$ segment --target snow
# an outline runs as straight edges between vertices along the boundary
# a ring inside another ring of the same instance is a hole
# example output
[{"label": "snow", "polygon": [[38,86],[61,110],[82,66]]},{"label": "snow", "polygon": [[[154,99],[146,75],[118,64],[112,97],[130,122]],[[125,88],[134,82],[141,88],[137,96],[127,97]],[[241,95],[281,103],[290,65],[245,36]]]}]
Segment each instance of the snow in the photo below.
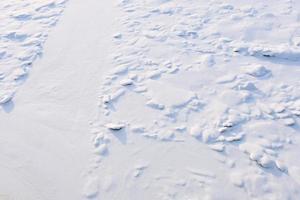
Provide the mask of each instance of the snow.
[{"label": "snow", "polygon": [[0,158],[0,171],[6,179],[13,177],[7,186],[0,180],[0,195],[10,198],[20,198],[14,191],[22,191],[27,199],[125,199],[154,199],[171,200],[194,199],[214,200],[221,199],[297,199],[300,195],[300,135],[299,123],[300,109],[300,44],[300,2],[292,0],[247,1],[233,0],[121,0],[105,1],[89,0],[85,1],[75,0],[66,1],[52,0],[42,2],[31,0],[17,2],[13,0],[0,4],[3,17],[0,36],[0,118],[0,143],[4,153]]},{"label": "snow", "polygon": [[[51,28],[47,41],[43,46],[43,56],[35,61],[25,82],[19,87],[13,99],[0,107],[0,174],[1,178],[0,185],[0,194],[9,199],[40,200],[65,199],[81,200],[85,192],[93,191],[84,186],[86,181],[90,180],[87,176],[89,169],[92,165],[93,156],[98,155],[94,153],[93,140],[90,133],[94,130],[90,127],[90,122],[97,114],[97,106],[99,98],[99,90],[100,78],[105,72],[108,65],[108,53],[110,42],[109,38],[113,33],[113,19],[109,20],[91,21],[91,19],[99,17],[108,19],[113,10],[113,4],[105,3],[106,8],[96,0],[85,1],[73,0],[66,3],[66,7],[56,26]],[[31,4],[31,1],[25,1],[15,1],[14,5],[26,3]],[[95,179],[94,184],[88,184],[97,189],[97,184]],[[105,141],[105,137],[102,137],[101,144]],[[78,13],[86,13],[79,17]],[[32,1],[44,3],[47,1]],[[109,27],[104,30],[100,27]],[[110,10],[104,10],[109,6]],[[98,54],[107,55],[103,57]],[[4,3],[9,1],[0,1]]]},{"label": "snow", "polygon": [[[211,152],[205,154],[198,162],[204,165],[214,152],[224,155],[224,166],[231,166],[223,176],[215,176],[216,183],[212,184],[205,184],[201,187],[183,183],[187,191],[197,190],[199,196],[176,189],[172,189],[169,182],[168,189],[156,191],[149,189],[137,189],[139,182],[129,187],[129,191],[148,191],[150,200],[156,197],[150,195],[158,192],[165,195],[159,199],[202,198],[205,193],[206,198],[217,199],[218,194],[230,199],[239,199],[237,189],[228,189],[234,197],[224,193],[217,185],[223,180],[230,180],[231,173],[236,174],[233,183],[244,190],[243,197],[260,199],[282,197],[280,199],[297,198],[299,185],[287,174],[289,167],[281,158],[281,152],[290,148],[285,139],[296,141],[298,129],[296,117],[294,113],[297,109],[292,106],[299,98],[299,72],[297,68],[299,47],[294,43],[293,35],[298,29],[297,20],[299,4],[291,1],[269,2],[256,1],[246,6],[237,1],[217,1],[183,1],[123,1],[118,5],[125,17],[119,20],[121,25],[116,35],[120,35],[112,50],[114,71],[122,71],[111,82],[103,87],[102,93],[108,95],[113,94],[118,87],[118,83],[131,74],[134,74],[133,84],[122,92],[122,96],[106,105],[99,107],[104,117],[100,117],[95,123],[101,133],[106,132],[101,127],[102,121],[116,120],[126,122],[129,128],[123,133],[126,137],[125,148],[144,146],[136,134],[144,136],[143,142],[155,140],[151,143],[168,142],[170,146],[176,146],[176,141],[189,144],[187,149],[181,150],[192,152],[191,138]],[[99,165],[102,170],[112,164],[118,155],[114,154],[102,158]],[[110,191],[105,191],[102,196],[106,199],[122,197],[114,194],[123,191],[120,185]],[[168,157],[178,157],[178,162],[170,169],[177,170],[183,159],[176,151],[169,150]],[[119,147],[114,137],[110,137],[109,151]],[[271,173],[284,173],[285,181],[281,182]],[[137,159],[149,161],[148,155],[142,153]],[[131,192],[123,192],[128,195],[121,198],[132,199]],[[144,177],[142,183],[148,185],[151,181]],[[219,173],[215,164],[209,167]],[[140,109],[144,105],[151,109]],[[185,159],[193,159],[187,154]],[[100,176],[106,176],[99,170]],[[117,184],[123,179],[118,178]],[[161,161],[154,161],[154,165]],[[183,128],[178,130],[178,125]],[[258,173],[257,177],[251,176]]]},{"label": "snow", "polygon": [[28,0],[24,1],[8,0],[0,3],[1,20],[0,25],[0,72],[1,76],[0,81],[0,104],[4,104],[12,99],[17,89],[24,80],[28,74],[33,62],[42,55],[42,49],[50,30],[56,23],[63,10],[66,0],[48,0],[44,1]]},{"label": "snow", "polygon": [[110,123],[106,125],[107,128],[113,131],[118,131],[124,128],[126,126],[124,124],[118,123]]}]

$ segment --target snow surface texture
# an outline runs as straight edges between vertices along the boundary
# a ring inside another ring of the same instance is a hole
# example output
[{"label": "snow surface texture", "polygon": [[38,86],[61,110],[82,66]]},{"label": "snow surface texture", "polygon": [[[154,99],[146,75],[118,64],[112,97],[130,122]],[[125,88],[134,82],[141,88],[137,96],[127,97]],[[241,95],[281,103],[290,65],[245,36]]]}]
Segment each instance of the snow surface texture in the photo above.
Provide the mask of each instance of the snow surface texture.
[{"label": "snow surface texture", "polygon": [[[85,170],[89,162],[90,158],[94,156],[91,152],[92,148],[90,141],[89,123],[97,112],[97,103],[99,92],[99,83],[102,76],[110,69],[107,55],[112,43],[112,36],[117,30],[112,28],[115,17],[113,2],[109,1],[89,0],[70,0],[67,4],[56,26],[52,27],[46,42],[43,46],[43,56],[34,62],[26,82],[18,90],[12,101],[0,106],[0,199],[13,200],[82,200],[82,188],[84,181]],[[22,3],[25,1],[19,0],[15,3]],[[39,2],[46,2],[46,0],[39,0]]]},{"label": "snow surface texture", "polygon": [[223,1],[219,0],[122,0],[119,5],[123,13],[120,20],[121,28],[113,37],[115,42],[111,55],[114,67],[105,79],[102,89],[99,119],[93,124],[92,131],[94,135],[95,161],[83,193],[90,199],[158,199],[162,200],[203,199],[279,199],[300,199],[300,133],[299,128],[300,102],[300,2],[291,0],[250,1],[232,0]]},{"label": "snow surface texture", "polygon": [[41,1],[37,0],[6,0],[0,2],[0,80],[0,105],[10,101],[13,97],[19,85],[23,83],[33,62],[42,54],[42,48],[44,43],[47,38],[50,28],[54,26],[56,23],[63,10],[66,0],[45,0]]}]

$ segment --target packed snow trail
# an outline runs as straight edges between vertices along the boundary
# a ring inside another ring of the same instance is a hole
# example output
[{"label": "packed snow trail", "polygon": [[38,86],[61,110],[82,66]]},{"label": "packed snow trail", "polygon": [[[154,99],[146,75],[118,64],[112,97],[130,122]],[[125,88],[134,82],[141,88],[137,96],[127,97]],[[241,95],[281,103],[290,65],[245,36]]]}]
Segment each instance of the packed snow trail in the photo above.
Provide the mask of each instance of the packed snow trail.
[{"label": "packed snow trail", "polygon": [[91,152],[90,143],[90,130],[89,122],[96,114],[97,102],[101,77],[109,66],[106,61],[113,31],[113,22],[115,15],[112,1],[84,0],[72,0],[68,2],[67,7],[57,26],[51,30],[50,36],[47,40],[42,58],[34,63],[28,78],[16,94],[13,100],[1,106],[0,115],[0,198],[19,200],[77,200],[82,199],[82,189],[85,177],[85,172],[89,165]]}]

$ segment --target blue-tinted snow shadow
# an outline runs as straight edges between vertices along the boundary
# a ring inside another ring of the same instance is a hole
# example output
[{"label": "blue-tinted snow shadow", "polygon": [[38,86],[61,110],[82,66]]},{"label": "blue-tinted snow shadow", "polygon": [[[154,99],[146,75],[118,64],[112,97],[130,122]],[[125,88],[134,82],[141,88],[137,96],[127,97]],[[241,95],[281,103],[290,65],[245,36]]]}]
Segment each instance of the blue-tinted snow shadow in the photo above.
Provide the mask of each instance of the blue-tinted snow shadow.
[{"label": "blue-tinted snow shadow", "polygon": [[4,112],[8,113],[12,112],[15,106],[13,101],[11,100],[1,105],[2,108]]},{"label": "blue-tinted snow shadow", "polygon": [[127,133],[125,129],[120,129],[122,130],[111,131],[111,132],[121,143],[125,145],[126,143],[127,145]]},{"label": "blue-tinted snow shadow", "polygon": [[291,67],[297,67],[298,69],[300,62],[300,58],[298,59],[294,59],[280,58],[273,56],[275,57],[271,56],[272,57],[264,56],[253,56],[256,58],[262,61],[269,62],[271,63],[283,65]]}]

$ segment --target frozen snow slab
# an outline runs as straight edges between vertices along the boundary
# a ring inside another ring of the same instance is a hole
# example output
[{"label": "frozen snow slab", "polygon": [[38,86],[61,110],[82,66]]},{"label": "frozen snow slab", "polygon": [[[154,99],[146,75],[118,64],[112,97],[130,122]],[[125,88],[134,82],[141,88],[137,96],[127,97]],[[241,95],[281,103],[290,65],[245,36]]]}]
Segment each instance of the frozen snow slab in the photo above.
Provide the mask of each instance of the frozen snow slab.
[{"label": "frozen snow slab", "polygon": [[148,89],[147,95],[150,99],[149,101],[151,102],[155,102],[166,106],[172,108],[180,107],[184,106],[190,102],[194,97],[195,99],[195,93],[175,87],[171,85],[166,82],[152,80],[148,80],[150,81],[146,82],[146,86]]}]

